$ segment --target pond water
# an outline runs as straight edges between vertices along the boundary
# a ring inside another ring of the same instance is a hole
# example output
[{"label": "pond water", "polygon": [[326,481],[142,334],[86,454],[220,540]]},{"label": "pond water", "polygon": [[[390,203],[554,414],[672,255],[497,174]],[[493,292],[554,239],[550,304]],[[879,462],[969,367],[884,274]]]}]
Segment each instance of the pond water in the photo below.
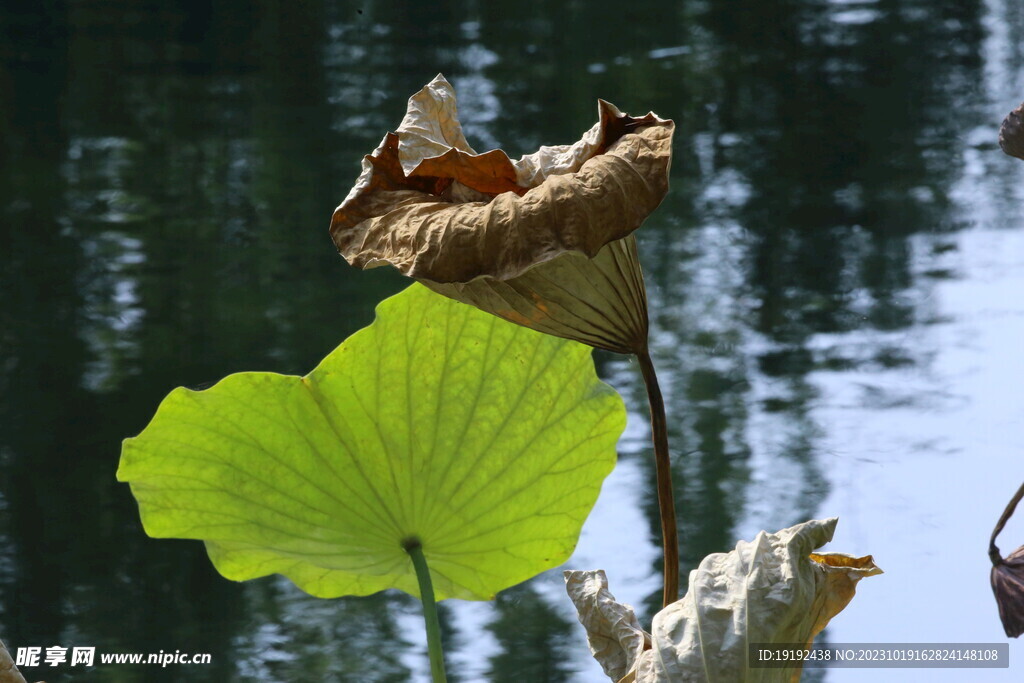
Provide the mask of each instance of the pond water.
[{"label": "pond water", "polygon": [[[829,642],[1005,642],[988,582],[987,542],[992,526],[1024,476],[1021,339],[1024,322],[1024,163],[1001,155],[996,143],[999,122],[1024,96],[1024,10],[1014,0],[754,0],[659,3],[316,2],[50,2],[0,8],[0,419],[0,637],[11,646],[93,646],[104,652],[210,652],[210,666],[27,669],[30,681],[421,681],[427,670],[418,603],[399,593],[332,601],[310,599],[280,578],[234,584],[215,574],[199,542],[148,539],[126,486],[114,482],[121,440],[139,432],[174,386],[202,387],[236,370],[304,373],[349,334],[372,321],[374,304],[407,283],[386,268],[360,274],[340,260],[327,235],[328,219],[358,173],[360,160],[403,116],[406,98],[441,70],[455,85],[467,134],[477,150],[501,146],[512,155],[575,139],[592,124],[599,96],[634,114],[653,110],[677,122],[671,194],[637,234],[652,306],[653,351],[666,395],[682,529],[683,575],[709,553],[730,550],[738,540],[813,518],[840,517],[833,550],[873,555],[886,574],[863,581],[856,598],[822,635]],[[482,603],[441,603],[452,681],[601,681],[556,570]],[[625,395],[631,416],[619,458],[568,568],[606,568],[613,592],[649,620],[660,599],[654,476],[638,368],[620,356],[597,354],[601,375]],[[1014,641],[1009,671],[872,670],[873,680],[1021,681],[1024,647]],[[1005,554],[1024,541],[1024,519],[1017,519],[1000,538]],[[865,671],[829,671],[816,680],[851,681]]]}]

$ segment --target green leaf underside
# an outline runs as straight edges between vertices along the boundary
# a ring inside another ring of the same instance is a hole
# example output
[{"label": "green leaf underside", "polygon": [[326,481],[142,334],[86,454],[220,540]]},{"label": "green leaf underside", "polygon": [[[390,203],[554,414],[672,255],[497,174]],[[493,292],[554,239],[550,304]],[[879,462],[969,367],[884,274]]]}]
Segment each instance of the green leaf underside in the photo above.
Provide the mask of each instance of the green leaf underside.
[{"label": "green leaf underside", "polygon": [[615,462],[615,444],[626,423],[621,397],[596,377],[588,347],[514,325],[415,285],[378,305],[376,321],[341,344],[305,378],[256,372],[231,375],[206,391],[173,390],[141,435],[125,440],[117,479],[130,482],[148,535],[205,540],[213,564],[227,578],[241,581],[279,572],[315,596],[365,595],[393,587],[418,596],[417,580],[402,540],[420,538],[438,598],[492,599],[496,592],[562,563],[572,553],[582,524]]}]

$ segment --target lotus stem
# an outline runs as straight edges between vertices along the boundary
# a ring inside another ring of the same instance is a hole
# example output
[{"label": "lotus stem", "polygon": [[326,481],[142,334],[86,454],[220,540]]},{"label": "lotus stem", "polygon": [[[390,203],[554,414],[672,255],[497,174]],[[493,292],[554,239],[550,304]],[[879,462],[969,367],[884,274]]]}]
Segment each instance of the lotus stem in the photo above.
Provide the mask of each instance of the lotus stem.
[{"label": "lotus stem", "polygon": [[989,556],[993,566],[998,566],[1004,562],[1000,552],[996,544],[996,538],[1002,530],[1006,523],[1013,514],[1018,504],[1024,497],[1024,484],[1022,484],[1005,509],[995,527],[990,540]]},{"label": "lotus stem", "polygon": [[419,539],[413,538],[403,542],[403,547],[411,557],[418,581],[427,637],[429,658],[433,683],[447,683],[441,639],[440,627],[430,573],[422,549],[422,545]]},{"label": "lotus stem", "polygon": [[667,423],[664,403],[649,350],[645,347],[643,351],[637,354],[649,399],[656,468],[656,479],[663,544],[663,573],[664,577],[663,598],[663,608],[678,600],[679,571],[679,547],[668,440]]}]

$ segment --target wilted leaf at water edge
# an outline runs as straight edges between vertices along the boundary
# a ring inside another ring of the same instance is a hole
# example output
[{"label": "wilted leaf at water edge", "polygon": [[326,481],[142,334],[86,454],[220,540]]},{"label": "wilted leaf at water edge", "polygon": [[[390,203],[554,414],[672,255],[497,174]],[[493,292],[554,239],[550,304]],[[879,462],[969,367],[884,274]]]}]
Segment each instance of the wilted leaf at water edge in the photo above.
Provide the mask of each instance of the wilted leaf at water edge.
[{"label": "wilted leaf at water edge", "polygon": [[305,378],[264,373],[233,374],[202,393],[178,388],[164,400],[152,422],[138,437],[125,441],[118,479],[130,482],[147,532],[152,536],[203,539],[217,569],[229,579],[244,580],[279,572],[316,596],[362,595],[393,587],[417,596],[417,583],[402,541],[419,537],[439,596],[482,599],[564,561],[574,548],[580,528],[615,460],[615,445],[626,421],[620,397],[596,378],[589,348],[515,326],[416,286],[380,304],[374,324],[350,337]]},{"label": "wilted leaf at water edge", "polygon": [[[855,585],[861,578],[882,573],[869,556],[859,558],[841,554],[812,552],[832,538],[837,519],[814,520],[774,533],[760,532],[753,542],[740,541],[732,552],[709,555],[690,575],[687,594],[680,600],[657,613],[653,620],[650,649],[641,652],[625,680],[641,683],[676,683],[680,681],[756,681],[760,683],[779,683],[799,679],[800,669],[750,668],[748,659],[750,643],[809,643],[853,597]],[[635,648],[635,637],[627,633],[621,649]]]}]

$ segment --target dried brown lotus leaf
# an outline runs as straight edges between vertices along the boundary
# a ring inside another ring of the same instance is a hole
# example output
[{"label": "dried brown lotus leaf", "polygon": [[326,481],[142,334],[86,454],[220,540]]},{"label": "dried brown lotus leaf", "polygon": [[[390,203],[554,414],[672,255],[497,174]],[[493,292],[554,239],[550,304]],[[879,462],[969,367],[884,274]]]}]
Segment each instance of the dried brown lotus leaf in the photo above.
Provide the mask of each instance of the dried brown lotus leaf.
[{"label": "dried brown lotus leaf", "polygon": [[[395,147],[386,143],[364,160],[363,173],[332,219],[331,234],[340,251],[351,264],[361,267],[386,261],[410,276],[439,283],[466,282],[482,275],[504,280],[518,276],[531,267],[573,250],[592,258],[608,243],[626,236],[636,229],[667,193],[673,123],[650,115],[640,120],[623,116],[604,102],[599,132],[583,148],[594,155],[582,160],[581,154],[528,156],[518,162],[520,170],[503,164],[507,157],[500,150],[477,156],[466,143],[457,119],[454,93],[441,76],[410,99],[409,110],[398,131],[398,156],[407,184],[390,174],[384,183],[374,178],[383,166],[373,160],[391,154]],[[486,201],[454,203],[442,181],[456,182],[488,194],[524,173],[543,181],[520,196],[515,192],[503,192]],[[546,159],[549,163],[548,171],[538,170]],[[433,173],[448,173],[446,179]],[[420,192],[414,199],[408,192]]]},{"label": "dried brown lotus leaf", "polygon": [[514,192],[518,195],[526,194],[526,189],[516,184],[516,172],[504,151],[496,150],[474,156],[453,148],[441,155],[425,159],[416,166],[409,177],[442,178],[451,178],[476,191],[494,195],[506,192]]},{"label": "dried brown lotus leaf", "polygon": [[651,113],[641,118],[630,117],[603,100],[599,102],[599,121],[574,145],[545,147],[512,163],[501,149],[477,155],[467,143],[458,120],[454,90],[440,75],[409,100],[407,113],[396,133],[389,133],[378,148],[363,160],[363,172],[332,218],[331,233],[337,247],[350,264],[366,269],[388,263],[440,293],[533,329],[621,353],[641,353],[646,347],[648,326],[645,289],[632,233],[667,194],[674,124]]},{"label": "dried brown lotus leaf", "polygon": [[1024,633],[1024,546],[1020,547],[1004,559],[995,543],[997,537],[1015,511],[1017,505],[1024,497],[1024,484],[1022,484],[1005,509],[995,527],[990,540],[989,556],[993,566],[990,575],[991,585],[997,604],[1000,618],[1007,636],[1015,638]]},{"label": "dried brown lotus leaf", "polygon": [[530,188],[538,186],[549,176],[577,172],[588,159],[604,152],[608,147],[628,132],[631,132],[642,126],[666,123],[651,112],[640,119],[624,114],[614,105],[604,100],[599,100],[599,121],[578,141],[572,145],[542,146],[537,152],[523,156],[518,160],[512,163],[521,186]]},{"label": "dried brown lotus leaf", "polygon": [[[389,132],[374,152],[363,159],[363,172],[341,206],[335,211],[334,220],[356,224],[360,224],[383,212],[391,211],[411,204],[436,202],[435,192],[443,190],[439,185],[438,178],[407,178],[401,167],[398,148],[398,135]],[[358,249],[358,245],[354,244],[356,233],[342,233],[334,236],[335,242],[341,252]],[[367,267],[368,258],[361,263],[352,263],[361,267]]]},{"label": "dried brown lotus leaf", "polygon": [[991,584],[998,606],[1000,618],[1007,636],[1015,639],[1024,633],[1024,545],[1008,556],[991,570]]},{"label": "dried brown lotus leaf", "polygon": [[406,113],[397,131],[401,140],[401,146],[404,168],[409,175],[423,159],[443,155],[449,149],[455,149],[472,155],[476,154],[466,139],[457,115],[456,96],[452,85],[439,73],[430,83],[409,98]]},{"label": "dried brown lotus leaf", "polygon": [[455,94],[451,85],[440,75],[410,98],[406,115],[396,133],[401,166],[408,178],[443,178],[491,195],[512,191],[522,194],[527,188],[516,185],[516,171],[507,155],[499,149],[478,155],[468,144],[458,120]]},{"label": "dried brown lotus leaf", "polygon": [[489,277],[480,277],[465,283],[442,284],[424,280],[424,284],[436,292],[474,306],[510,321],[555,336],[572,339],[599,348],[621,353],[639,353],[646,344],[648,325],[645,287],[641,276],[635,238],[631,235],[606,245],[592,260],[578,252],[567,252],[514,278],[505,280]]}]

